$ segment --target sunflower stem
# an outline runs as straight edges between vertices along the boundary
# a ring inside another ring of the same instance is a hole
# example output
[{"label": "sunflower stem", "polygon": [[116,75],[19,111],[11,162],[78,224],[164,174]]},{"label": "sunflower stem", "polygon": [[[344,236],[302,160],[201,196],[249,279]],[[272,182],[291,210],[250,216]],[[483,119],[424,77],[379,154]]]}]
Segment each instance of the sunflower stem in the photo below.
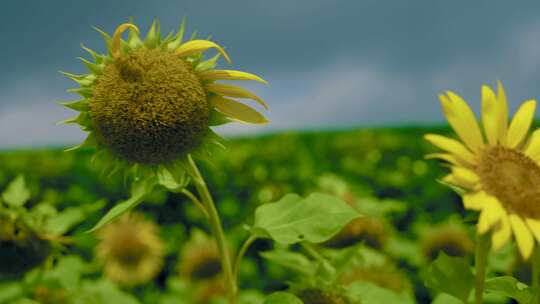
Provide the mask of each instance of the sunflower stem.
[{"label": "sunflower stem", "polygon": [[475,259],[476,279],[475,288],[475,304],[482,304],[483,300],[486,270],[487,258],[490,247],[490,241],[488,233],[482,234],[478,233],[477,236],[476,248]]},{"label": "sunflower stem", "polygon": [[218,245],[225,282],[228,294],[228,300],[229,304],[236,304],[237,287],[235,278],[233,274],[231,260],[226,240],[219,215],[212,197],[204,180],[191,156],[188,156],[188,165],[193,175],[194,173],[194,183],[200,197],[200,199],[209,215],[209,221],[215,238]]},{"label": "sunflower stem", "polygon": [[[532,259],[531,263],[532,271],[532,281],[531,283],[533,288],[536,289],[540,288],[540,249],[536,248],[533,253],[532,257],[530,258]],[[540,296],[536,296],[536,303],[540,303]]]},{"label": "sunflower stem", "polygon": [[240,266],[240,264],[247,250],[250,246],[257,238],[256,236],[252,235],[243,243],[243,244],[237,255],[236,259],[235,260],[235,264],[233,269],[234,275],[236,282],[238,279],[238,274]]}]

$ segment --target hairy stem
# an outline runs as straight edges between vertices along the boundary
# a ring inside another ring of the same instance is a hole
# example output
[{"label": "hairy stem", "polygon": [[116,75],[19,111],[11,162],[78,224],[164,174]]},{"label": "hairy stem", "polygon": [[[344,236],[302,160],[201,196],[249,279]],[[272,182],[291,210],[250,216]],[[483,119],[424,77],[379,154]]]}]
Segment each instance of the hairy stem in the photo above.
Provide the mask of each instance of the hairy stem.
[{"label": "hairy stem", "polygon": [[234,275],[233,275],[231,259],[226,240],[223,230],[220,218],[211,195],[205,182],[191,156],[189,156],[188,159],[189,168],[194,179],[194,183],[200,197],[200,199],[205,208],[208,213],[208,218],[215,238],[218,245],[225,282],[228,294],[228,300],[229,304],[235,304],[236,302],[237,287]]},{"label": "hairy stem", "polygon": [[483,298],[485,281],[486,269],[487,257],[490,247],[490,243],[489,234],[488,233],[484,234],[477,234],[476,250],[475,257],[476,282],[475,287],[475,304],[483,304]]}]

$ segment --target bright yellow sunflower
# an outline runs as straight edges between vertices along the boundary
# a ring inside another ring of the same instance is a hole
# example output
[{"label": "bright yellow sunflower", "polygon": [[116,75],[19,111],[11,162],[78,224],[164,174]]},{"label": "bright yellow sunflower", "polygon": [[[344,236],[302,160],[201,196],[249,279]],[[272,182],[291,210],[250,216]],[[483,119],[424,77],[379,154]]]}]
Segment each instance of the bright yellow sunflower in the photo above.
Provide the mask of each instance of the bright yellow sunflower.
[{"label": "bright yellow sunflower", "polygon": [[104,271],[106,276],[112,281],[120,285],[129,286],[134,286],[148,282],[154,278],[161,270],[164,263],[165,247],[163,241],[159,238],[158,231],[158,227],[152,222],[144,219],[143,214],[133,213],[128,213],[100,229],[97,234],[100,242],[96,248],[96,253],[98,258],[104,265]]},{"label": "bright yellow sunflower", "polygon": [[533,121],[536,105],[536,100],[527,100],[519,108],[509,124],[507,99],[502,85],[499,81],[496,94],[489,86],[483,86],[481,92],[481,114],[485,139],[473,112],[461,97],[451,91],[439,96],[445,116],[462,142],[443,136],[428,133],[424,138],[445,152],[428,155],[450,163],[451,173],[444,178],[445,182],[466,190],[463,196],[463,203],[466,209],[480,211],[477,230],[481,235],[491,231],[492,248],[498,249],[510,240],[513,234],[520,252],[526,260],[530,257],[534,249],[535,239],[540,242],[540,130],[534,131],[531,136],[527,136]]},{"label": "bright yellow sunflower", "polygon": [[[80,58],[88,70],[87,74],[78,75],[63,73],[81,86],[67,91],[81,95],[82,99],[64,104],[68,108],[78,111],[79,115],[63,122],[77,124],[89,134],[85,141],[74,149],[86,146],[97,148],[97,153],[104,162],[108,171],[134,172],[136,176],[153,176],[157,170],[167,169],[174,172],[185,163],[188,155],[205,155],[209,144],[218,143],[220,139],[211,128],[234,120],[254,124],[268,123],[265,117],[249,106],[229,98],[251,99],[267,109],[266,103],[255,94],[241,87],[229,84],[216,83],[217,80],[250,80],[266,83],[261,77],[246,72],[214,69],[220,56],[230,63],[229,56],[222,47],[210,40],[191,39],[184,41],[184,22],[176,35],[171,33],[165,37],[161,37],[159,23],[154,22],[143,40],[139,35],[139,29],[131,23],[120,24],[112,36],[100,30],[109,52],[101,54],[82,46],[93,57],[93,62]],[[217,49],[217,55],[208,59],[203,59],[203,53],[210,49]],[[120,35],[127,30],[131,31],[126,41]]]}]

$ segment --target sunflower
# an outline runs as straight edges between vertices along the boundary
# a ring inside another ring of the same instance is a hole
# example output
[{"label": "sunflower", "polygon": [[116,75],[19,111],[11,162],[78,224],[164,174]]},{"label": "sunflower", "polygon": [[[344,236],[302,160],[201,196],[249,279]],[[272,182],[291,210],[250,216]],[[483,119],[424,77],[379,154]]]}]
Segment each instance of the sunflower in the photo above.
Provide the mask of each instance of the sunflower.
[{"label": "sunflower", "polygon": [[450,256],[458,256],[462,257],[473,252],[474,248],[474,244],[467,232],[464,228],[456,224],[450,223],[446,223],[439,226],[428,230],[421,236],[420,243],[421,250],[425,258],[431,261],[436,259],[441,251]]},{"label": "sunflower", "polygon": [[[94,60],[81,59],[88,70],[87,74],[78,75],[63,73],[77,83],[79,87],[67,91],[79,94],[82,98],[76,101],[62,104],[81,113],[77,117],[63,121],[78,124],[88,135],[84,142],[72,149],[88,146],[95,148],[97,157],[103,160],[105,171],[131,173],[137,176],[149,176],[161,168],[182,168],[189,154],[201,156],[207,155],[208,147],[212,144],[219,144],[220,138],[212,131],[211,127],[234,121],[256,124],[268,123],[262,114],[246,105],[230,98],[252,99],[267,109],[267,104],[255,94],[241,87],[229,84],[216,83],[217,80],[250,80],[267,83],[259,76],[239,71],[214,69],[220,56],[230,63],[230,57],[221,46],[209,40],[191,39],[184,41],[184,21],[177,33],[161,37],[159,23],[154,21],[144,39],[140,37],[138,28],[130,23],[120,24],[112,36],[98,29],[105,41],[108,52],[102,55],[82,45]],[[203,53],[210,49],[216,49],[218,54],[208,59],[203,59]],[[122,40],[121,34],[129,29],[128,40]]]},{"label": "sunflower", "polygon": [[358,303],[352,301],[346,296],[336,290],[325,289],[317,288],[307,288],[302,290],[301,290],[296,293],[297,297],[301,299],[304,304],[349,304]]},{"label": "sunflower", "polygon": [[387,241],[388,237],[387,229],[382,221],[374,217],[363,217],[353,220],[348,224],[337,234],[328,241],[324,243],[325,246],[333,248],[342,248],[354,245],[360,242],[364,242],[366,245],[376,249],[383,249]]},{"label": "sunflower", "polygon": [[180,275],[190,281],[198,281],[210,279],[221,274],[221,263],[218,246],[216,242],[202,234],[195,236],[186,246],[182,252],[178,268]]},{"label": "sunflower", "polygon": [[438,135],[428,134],[424,138],[445,152],[428,155],[450,163],[451,173],[442,180],[464,190],[463,201],[464,208],[480,212],[477,228],[478,233],[484,234],[491,230],[491,241],[494,249],[499,249],[510,240],[513,234],[522,257],[528,259],[532,254],[536,240],[540,241],[540,157],[540,133],[537,129],[528,137],[529,130],[533,122],[536,105],[536,100],[527,100],[519,108],[509,124],[507,99],[503,87],[499,81],[496,94],[489,86],[483,86],[481,92],[482,105],[481,110],[482,122],[485,135],[484,139],[479,125],[473,112],[462,98],[453,92],[449,92],[445,95],[440,95],[440,99],[445,116],[461,141]]},{"label": "sunflower", "polygon": [[51,253],[51,243],[42,237],[21,219],[17,219],[4,214],[0,211],[0,279],[4,277],[11,278],[16,278],[21,276],[28,271],[44,263]]},{"label": "sunflower", "polygon": [[158,234],[158,228],[154,223],[144,219],[143,214],[131,213],[127,213],[115,221],[99,230],[97,235],[100,240],[100,242],[96,248],[96,254],[98,258],[104,265],[104,271],[106,276],[112,281],[125,286],[132,286],[145,283],[154,278],[160,271],[164,263],[164,256],[165,252],[164,245]]},{"label": "sunflower", "polygon": [[339,280],[343,285],[347,286],[356,282],[370,282],[383,288],[391,290],[397,293],[399,293],[410,290],[412,285],[404,274],[391,264],[381,264],[383,265],[359,266],[352,267],[342,274]]}]

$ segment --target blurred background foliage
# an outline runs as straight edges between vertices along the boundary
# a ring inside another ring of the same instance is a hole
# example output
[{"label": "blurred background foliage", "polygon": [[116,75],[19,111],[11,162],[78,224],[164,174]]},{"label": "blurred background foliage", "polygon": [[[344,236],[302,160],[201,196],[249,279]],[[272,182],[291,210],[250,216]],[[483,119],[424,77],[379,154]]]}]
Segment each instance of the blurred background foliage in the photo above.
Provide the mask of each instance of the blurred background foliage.
[{"label": "blurred background foliage", "polygon": [[[253,223],[253,211],[258,205],[277,200],[289,192],[305,195],[317,191],[336,195],[367,216],[360,221],[354,221],[335,237],[319,247],[330,252],[359,244],[366,248],[368,257],[382,255],[384,262],[377,262],[344,277],[344,281],[366,280],[389,289],[407,289],[419,303],[430,303],[433,296],[423,285],[422,270],[441,250],[450,255],[472,256],[473,246],[470,225],[463,225],[464,213],[458,196],[436,180],[445,175],[445,168],[435,161],[424,159],[424,155],[434,150],[422,139],[426,132],[449,134],[450,129],[407,127],[315,132],[291,132],[228,140],[224,150],[216,150],[211,160],[200,162],[203,173],[216,200],[226,231],[230,231],[231,250],[236,250],[248,235],[242,225]],[[16,176],[23,175],[30,193],[29,208],[44,202],[60,211],[79,206],[86,210],[84,219],[65,232],[75,240],[64,247],[69,254],[67,262],[54,264],[58,271],[70,263],[90,273],[99,269],[92,257],[97,241],[95,237],[86,233],[112,205],[128,197],[128,187],[120,176],[107,177],[100,172],[99,165],[91,162],[92,151],[64,152],[60,149],[4,151],[0,153],[0,189],[5,189]],[[209,231],[199,210],[183,195],[169,193],[160,187],[136,209],[159,225],[160,235],[166,245],[164,268],[153,282],[133,289],[131,293],[144,303],[172,303],[184,294],[186,281],[180,278],[180,266],[193,236]],[[256,298],[259,294],[286,289],[286,283],[295,279],[295,273],[283,265],[281,258],[271,258],[274,247],[270,241],[259,240],[248,252],[240,272],[240,287],[247,291],[243,296]],[[498,273],[507,273],[519,268],[509,249],[491,258],[491,270]],[[94,273],[83,288],[92,289],[93,284],[114,293],[116,287],[102,280]],[[219,290],[219,283],[213,282],[197,287],[200,293]],[[380,277],[372,277],[374,272],[390,274]],[[521,277],[525,282],[528,276],[525,272]]]}]

